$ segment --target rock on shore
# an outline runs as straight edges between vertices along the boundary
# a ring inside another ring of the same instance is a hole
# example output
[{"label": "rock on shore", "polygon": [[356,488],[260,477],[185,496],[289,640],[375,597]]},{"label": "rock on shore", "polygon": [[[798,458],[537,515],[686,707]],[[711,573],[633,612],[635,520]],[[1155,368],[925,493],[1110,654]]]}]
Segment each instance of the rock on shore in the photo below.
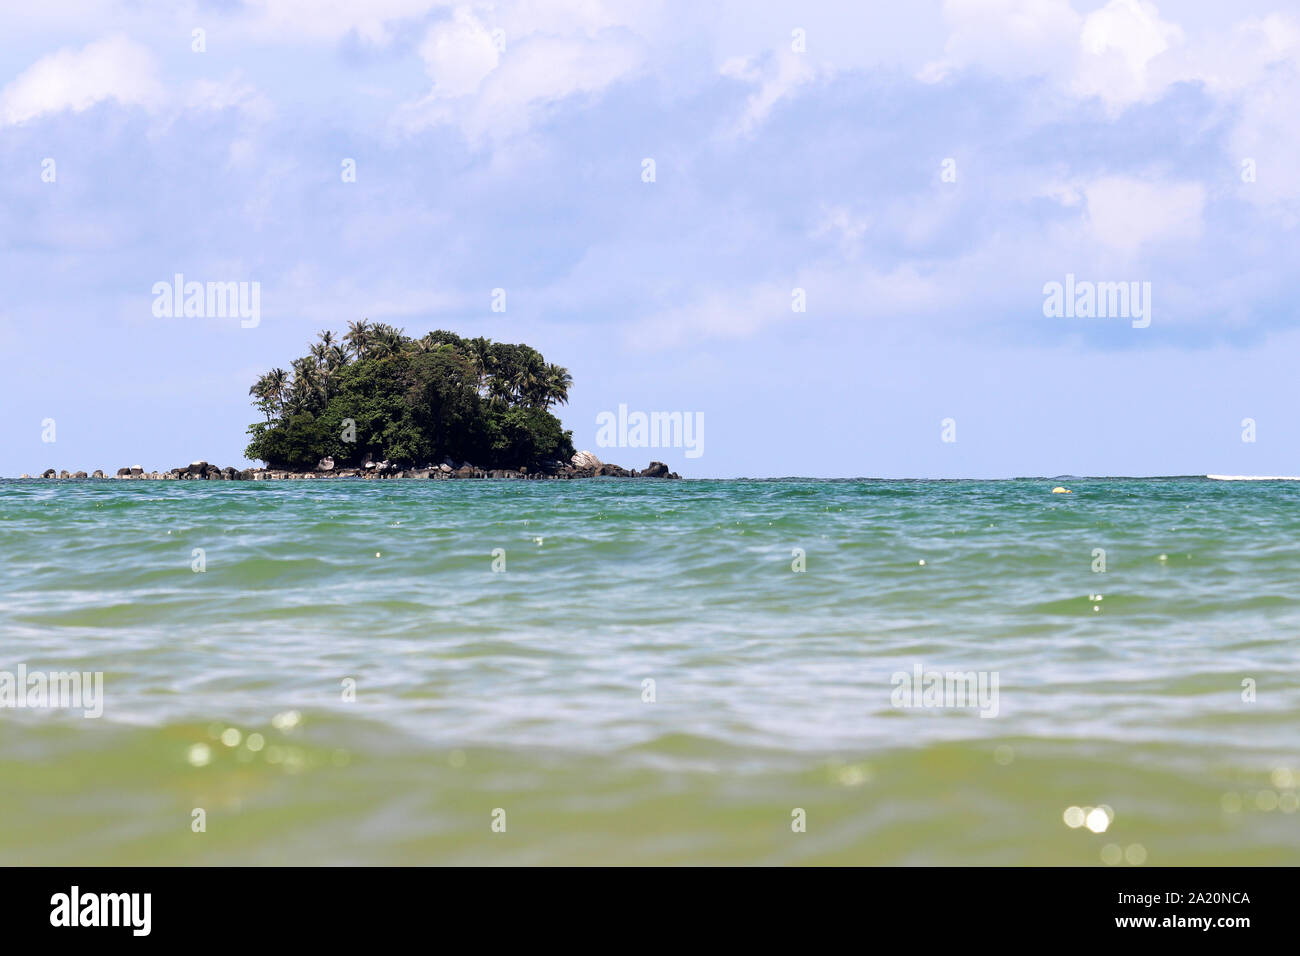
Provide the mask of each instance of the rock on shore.
[{"label": "rock on shore", "polygon": [[[618,477],[680,479],[663,462],[652,461],[645,470],[637,471],[602,462],[590,452],[584,450],[574,455],[570,463],[555,461],[542,471],[525,468],[485,470],[470,463],[445,460],[438,464],[404,468],[392,462],[366,460],[360,468],[338,468],[332,458],[323,458],[314,471],[298,472],[277,469],[220,467],[201,460],[163,472],[147,472],[139,465],[119,468],[111,480],[226,480],[231,481],[346,478],[369,480],[394,479],[443,480],[464,479],[497,479],[542,480]],[[71,473],[50,468],[41,473],[41,479],[87,479],[86,471]],[[90,476],[91,480],[107,478],[104,471],[96,469]]]}]

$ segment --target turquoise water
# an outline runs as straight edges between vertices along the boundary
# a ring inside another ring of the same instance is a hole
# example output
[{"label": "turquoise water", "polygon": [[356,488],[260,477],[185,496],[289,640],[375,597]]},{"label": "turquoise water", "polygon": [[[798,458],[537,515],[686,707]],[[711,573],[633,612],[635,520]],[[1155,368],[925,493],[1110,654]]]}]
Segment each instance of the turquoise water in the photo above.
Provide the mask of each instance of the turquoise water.
[{"label": "turquoise water", "polygon": [[[103,717],[56,709],[0,709],[0,863],[662,863],[1083,864],[1298,863],[1300,742],[1300,488],[1294,483],[1223,483],[1199,479],[959,481],[680,481],[598,479],[572,482],[0,482],[0,670],[103,671]],[[917,669],[997,675],[996,717],[969,706],[894,707],[895,674]],[[205,811],[206,831],[192,830],[195,808]]]}]

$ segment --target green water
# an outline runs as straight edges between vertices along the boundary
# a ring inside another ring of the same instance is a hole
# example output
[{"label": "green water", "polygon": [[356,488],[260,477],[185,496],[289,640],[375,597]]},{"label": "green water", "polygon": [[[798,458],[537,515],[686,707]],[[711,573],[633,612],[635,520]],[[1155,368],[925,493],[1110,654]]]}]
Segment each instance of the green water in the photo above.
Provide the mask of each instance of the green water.
[{"label": "green water", "polygon": [[[1188,479],[969,482],[597,480],[577,482],[0,482],[0,670],[103,671],[103,717],[62,709],[0,709],[0,864],[680,863],[1047,864],[1292,864],[1300,862],[1300,654],[1300,487],[1293,483],[1225,483]],[[925,670],[997,674],[997,716],[966,706],[896,708],[893,674]],[[1069,807],[1101,809],[1102,832],[1064,822]],[[193,810],[205,810],[206,832],[192,831]]]}]

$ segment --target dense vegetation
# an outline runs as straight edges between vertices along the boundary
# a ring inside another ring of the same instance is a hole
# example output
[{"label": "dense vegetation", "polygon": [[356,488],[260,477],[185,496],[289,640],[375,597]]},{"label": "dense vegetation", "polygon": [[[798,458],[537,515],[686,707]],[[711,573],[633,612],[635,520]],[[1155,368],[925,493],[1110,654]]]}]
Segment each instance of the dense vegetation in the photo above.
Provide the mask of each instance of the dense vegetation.
[{"label": "dense vegetation", "polygon": [[311,470],[325,456],[333,457],[338,467],[356,467],[369,458],[405,465],[469,461],[483,468],[543,467],[555,460],[567,461],[573,454],[572,438],[548,408],[567,401],[572,379],[566,369],[546,362],[540,353],[525,345],[495,343],[483,337],[468,339],[440,330],[414,340],[395,327],[354,321],[341,341],[325,330],[306,356],[292,362],[291,373],[277,367],[259,378],[249,391],[266,420],[251,425],[246,456],[278,469]]}]

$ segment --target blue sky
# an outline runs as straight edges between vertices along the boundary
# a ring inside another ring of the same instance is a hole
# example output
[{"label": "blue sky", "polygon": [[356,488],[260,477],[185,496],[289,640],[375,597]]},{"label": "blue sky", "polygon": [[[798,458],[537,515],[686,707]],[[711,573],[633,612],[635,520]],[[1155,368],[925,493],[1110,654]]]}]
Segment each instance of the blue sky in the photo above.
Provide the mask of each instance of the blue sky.
[{"label": "blue sky", "polygon": [[[1300,14],[1282,4],[961,0],[927,3],[626,3],[574,0],[447,4],[416,0],[165,3],[77,0],[0,13],[0,347],[0,474],[243,460],[252,379],[302,353],[317,331],[367,316],[419,334],[437,328],[533,344],[575,376],[570,405],[559,410],[578,447],[634,468],[658,457],[686,475],[953,477],[1077,474],[1300,473],[1295,277],[1300,188]],[[705,421],[704,451],[596,447],[596,415],[618,408],[701,413]],[[152,286],[178,273],[198,282],[260,282],[261,320],[154,317]],[[1070,275],[1089,281],[1151,283],[1151,321],[1044,316],[1044,285]],[[506,312],[490,309],[495,288],[506,289]],[[805,290],[806,312],[792,310],[792,290]],[[1255,420],[1255,442],[1241,441],[1245,418]],[[356,182],[342,181],[345,159],[356,161]],[[940,440],[951,417],[957,441]]]}]

